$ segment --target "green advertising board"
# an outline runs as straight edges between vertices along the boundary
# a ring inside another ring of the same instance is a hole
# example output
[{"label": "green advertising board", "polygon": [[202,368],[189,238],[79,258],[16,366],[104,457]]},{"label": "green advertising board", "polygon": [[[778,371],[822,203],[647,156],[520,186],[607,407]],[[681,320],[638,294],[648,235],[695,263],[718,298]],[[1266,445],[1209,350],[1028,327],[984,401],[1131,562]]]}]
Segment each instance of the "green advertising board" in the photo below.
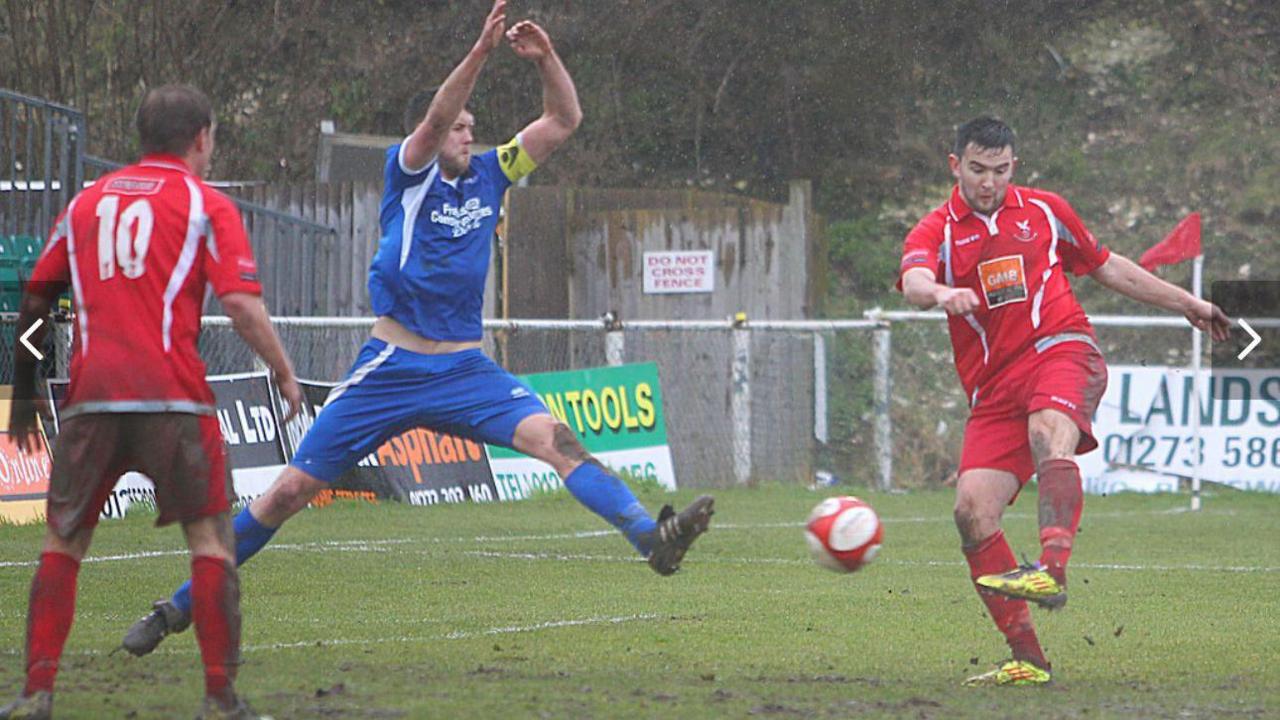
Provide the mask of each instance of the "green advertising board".
[{"label": "green advertising board", "polygon": [[[656,482],[670,489],[677,487],[667,437],[657,366],[653,362],[520,376],[555,416],[576,433],[585,448],[595,457],[627,480]],[[500,499],[520,499],[535,489],[551,490],[562,486],[561,478],[547,465],[505,448],[486,446]]]}]

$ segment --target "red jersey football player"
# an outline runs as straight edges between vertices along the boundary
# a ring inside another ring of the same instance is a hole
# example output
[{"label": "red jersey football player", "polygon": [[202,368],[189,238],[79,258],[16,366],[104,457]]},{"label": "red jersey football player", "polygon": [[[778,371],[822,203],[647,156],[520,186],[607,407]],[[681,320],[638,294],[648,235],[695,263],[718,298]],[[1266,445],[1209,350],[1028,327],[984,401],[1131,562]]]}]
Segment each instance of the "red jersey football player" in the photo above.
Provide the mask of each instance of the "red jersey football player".
[{"label": "red jersey football player", "polygon": [[[0,711],[0,717],[49,717],[55,673],[73,619],[77,575],[104,503],[121,474],[134,469],[154,480],[159,525],[180,521],[192,554],[196,632],[205,668],[206,692],[201,718],[257,718],[233,692],[240,642],[239,590],[228,514],[232,493],[222,438],[196,343],[206,287],[211,286],[240,334],[273,370],[282,395],[296,413],[302,397],[288,359],[273,330],[261,298],[256,267],[239,213],[231,200],[201,182],[214,149],[212,108],[204,94],[188,86],[165,86],[148,91],[135,118],[145,155],[140,162],[109,174],[77,195],[59,217],[26,287],[18,324],[19,335],[48,314],[52,301],[70,285],[76,309],[68,394],[63,404],[48,493],[46,538],[30,594],[27,642],[27,681],[21,698]],[[23,450],[35,443],[35,358],[15,341],[15,396],[8,429]],[[48,325],[42,323],[33,334],[37,347]]]},{"label": "red jersey football player", "polygon": [[[1098,243],[1066,200],[1050,192],[1011,184],[1016,163],[1014,131],[999,119],[981,117],[959,126],[949,164],[957,183],[947,201],[920,221],[905,240],[898,284],[908,301],[920,308],[942,307],[947,313],[955,364],[971,408],[964,435],[954,515],[976,588],[1012,650],[1013,660],[965,682],[972,685],[1038,684],[1050,681],[1050,667],[1038,642],[1026,600],[1054,609],[1066,603],[1066,566],[1083,507],[1082,479],[1073,457],[1098,447],[1089,424],[1107,384],[1106,368],[1089,321],[1074,296],[1066,273],[1087,275],[1116,292],[1148,304],[1185,315],[1190,323],[1220,341],[1226,339],[1230,322],[1218,307],[1154,276]],[[1019,567],[1001,529],[1002,512],[1034,473],[1038,481],[1041,555],[1038,564]]]}]

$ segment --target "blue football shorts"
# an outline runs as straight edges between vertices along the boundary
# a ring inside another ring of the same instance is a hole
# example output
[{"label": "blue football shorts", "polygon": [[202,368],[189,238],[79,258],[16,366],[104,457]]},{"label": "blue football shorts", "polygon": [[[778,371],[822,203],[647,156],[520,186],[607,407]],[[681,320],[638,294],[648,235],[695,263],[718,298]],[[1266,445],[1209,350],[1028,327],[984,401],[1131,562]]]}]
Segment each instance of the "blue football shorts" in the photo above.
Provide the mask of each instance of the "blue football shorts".
[{"label": "blue football shorts", "polygon": [[477,349],[439,355],[417,354],[375,338],[367,341],[344,381],[331,391],[321,411],[300,444],[290,464],[322,481],[332,482],[391,437],[416,426],[488,444],[511,447],[517,424],[531,415],[549,412],[532,390]]}]

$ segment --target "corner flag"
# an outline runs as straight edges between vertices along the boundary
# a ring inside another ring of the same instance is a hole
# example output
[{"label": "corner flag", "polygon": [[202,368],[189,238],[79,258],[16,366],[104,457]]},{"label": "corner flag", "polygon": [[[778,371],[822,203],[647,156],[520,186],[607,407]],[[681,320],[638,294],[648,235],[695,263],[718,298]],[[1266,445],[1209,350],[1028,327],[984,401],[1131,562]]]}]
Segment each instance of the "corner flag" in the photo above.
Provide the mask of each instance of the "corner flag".
[{"label": "corner flag", "polygon": [[1150,272],[1160,265],[1173,265],[1201,254],[1201,215],[1197,212],[1190,214],[1179,223],[1165,239],[1148,249],[1139,259],[1139,264]]}]

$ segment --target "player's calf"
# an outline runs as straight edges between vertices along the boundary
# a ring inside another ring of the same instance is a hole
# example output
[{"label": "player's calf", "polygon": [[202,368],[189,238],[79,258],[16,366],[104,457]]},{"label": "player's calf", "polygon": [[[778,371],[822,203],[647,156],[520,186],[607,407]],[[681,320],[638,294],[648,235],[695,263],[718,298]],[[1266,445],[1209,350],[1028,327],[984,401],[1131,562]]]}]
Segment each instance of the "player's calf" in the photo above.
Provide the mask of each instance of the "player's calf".
[{"label": "player's calf", "polygon": [[1052,459],[1042,462],[1038,467],[1040,542],[1042,547],[1040,563],[1059,585],[1066,587],[1066,566],[1071,555],[1074,541],[1080,524],[1084,500],[1082,483],[1079,468],[1072,459]]}]

